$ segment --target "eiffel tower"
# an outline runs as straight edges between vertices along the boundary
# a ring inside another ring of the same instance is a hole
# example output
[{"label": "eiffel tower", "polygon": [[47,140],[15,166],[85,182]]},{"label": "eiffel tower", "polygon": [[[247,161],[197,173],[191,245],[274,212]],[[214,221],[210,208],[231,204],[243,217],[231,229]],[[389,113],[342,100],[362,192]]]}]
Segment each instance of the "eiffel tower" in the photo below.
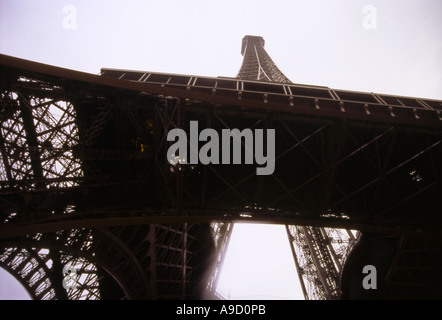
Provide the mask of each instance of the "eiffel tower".
[{"label": "eiffel tower", "polygon": [[[300,282],[306,299],[405,298],[441,298],[442,281],[441,157],[442,102],[438,100],[349,91],[292,83],[276,66],[264,49],[263,37],[245,36],[242,45],[243,64],[236,78],[170,74],[132,70],[102,69],[98,76],[0,55],[1,79],[0,134],[0,265],[21,282],[33,299],[190,299],[217,298],[216,286],[234,223],[240,221],[285,224]],[[190,120],[197,120],[201,129],[272,128],[276,133],[275,173],[268,176],[256,176],[254,165],[230,165],[168,163],[166,155],[169,144],[166,133],[178,127],[188,132]],[[367,265],[376,267],[377,288],[365,289],[363,268]]]}]

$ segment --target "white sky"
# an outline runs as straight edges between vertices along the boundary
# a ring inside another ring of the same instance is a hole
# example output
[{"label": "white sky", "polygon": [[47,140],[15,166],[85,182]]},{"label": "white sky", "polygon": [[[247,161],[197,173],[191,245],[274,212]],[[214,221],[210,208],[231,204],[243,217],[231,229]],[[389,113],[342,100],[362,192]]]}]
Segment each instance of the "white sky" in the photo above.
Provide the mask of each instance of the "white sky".
[{"label": "white sky", "polygon": [[246,224],[235,224],[219,282],[218,287],[219,292],[224,296],[231,299],[261,300],[274,299],[293,299],[300,300],[304,299],[300,286],[285,227],[280,225]]},{"label": "white sky", "polygon": [[[0,53],[63,67],[98,74],[101,67],[130,69],[211,76],[236,76],[242,61],[240,51],[242,37],[247,34],[263,36],[266,42],[266,50],[285,75],[295,83],[323,85],[333,88],[442,99],[442,0],[321,0],[287,1],[236,0],[212,1],[208,0],[124,1],[63,1],[0,0]],[[364,29],[364,8],[371,4],[376,10],[376,29]],[[76,9],[76,29],[65,29],[63,22],[67,15],[62,9],[70,4]],[[249,228],[249,234],[238,245],[250,240],[253,234],[270,241],[276,239],[280,232],[272,230],[255,232]],[[262,256],[268,256],[273,249],[262,250],[263,246],[251,245],[247,252],[252,257],[254,248]],[[273,292],[277,282],[272,281],[272,285],[266,286],[270,295],[286,297],[290,294],[281,288],[278,295]],[[6,290],[6,279],[0,275],[0,290]],[[232,268],[236,270],[251,270],[243,265]],[[247,284],[253,291],[250,295],[262,290]],[[242,289],[238,289],[238,295],[247,295]],[[284,273],[281,282],[288,278]]]}]

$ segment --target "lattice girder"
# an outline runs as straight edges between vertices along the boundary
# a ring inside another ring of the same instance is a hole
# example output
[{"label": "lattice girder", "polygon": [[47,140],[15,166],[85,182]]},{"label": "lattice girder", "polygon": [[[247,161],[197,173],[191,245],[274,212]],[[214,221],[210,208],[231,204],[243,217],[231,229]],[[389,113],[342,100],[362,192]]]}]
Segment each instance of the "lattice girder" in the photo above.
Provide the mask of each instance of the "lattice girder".
[{"label": "lattice girder", "polygon": [[[61,183],[81,182],[81,188],[66,191],[75,193],[79,203],[94,203],[95,208],[105,210],[107,206],[119,211],[109,200],[137,207],[143,202],[153,208],[157,205],[170,205],[173,210],[167,210],[166,216],[179,217],[174,201],[178,191],[182,196],[187,215],[201,221],[203,212],[207,223],[214,218],[227,219],[224,212],[231,212],[230,218],[244,218],[239,215],[244,211],[252,212],[253,219],[293,219],[303,223],[313,220],[332,226],[355,228],[359,226],[381,230],[404,228],[406,232],[417,231],[409,226],[417,222],[427,229],[437,228],[433,220],[440,205],[433,196],[440,190],[439,173],[441,169],[437,161],[441,151],[439,129],[397,126],[388,123],[378,124],[305,117],[295,114],[233,108],[227,105],[220,106],[199,102],[181,102],[177,99],[147,96],[125,94],[125,103],[108,91],[108,97],[98,90],[96,96],[79,93],[73,104],[77,117],[79,143],[71,153],[81,161],[83,172],[62,169],[62,178],[49,178]],[[273,128],[277,131],[276,170],[272,177],[256,177],[253,166],[231,166],[215,165],[188,167],[180,175],[164,174],[167,167],[164,142],[167,130],[180,125],[164,118],[166,108],[181,113],[181,127],[188,131],[189,119],[199,120],[201,131],[208,124],[218,130],[229,128]],[[90,147],[83,146],[82,140],[91,137],[87,128],[98,121],[106,108],[113,110],[94,133],[95,143]],[[2,195],[8,203],[17,203],[16,197],[23,197],[18,188]],[[414,214],[422,202],[428,205],[427,219]],[[38,178],[21,180],[14,179],[14,183],[26,185],[33,190]],[[37,198],[58,191],[38,189],[40,193],[32,192]],[[22,176],[34,175],[30,164]],[[143,213],[146,221],[156,208]],[[57,170],[52,169],[44,171],[50,176]],[[244,209],[255,204],[261,209]],[[259,192],[263,194],[258,204],[256,200]],[[104,191],[112,193],[112,197],[105,196]],[[57,167],[50,159],[47,164]],[[80,177],[69,177],[77,172]],[[56,85],[58,97],[61,89]],[[76,211],[83,212],[79,204]],[[138,193],[132,192],[134,184]],[[393,184],[390,180],[402,181]],[[113,187],[120,184],[118,191]],[[210,187],[204,181],[211,181]],[[38,114],[45,115],[44,109]],[[315,190],[325,190],[318,194]],[[264,185],[264,191],[258,191]],[[294,160],[298,165],[292,166]]]},{"label": "lattice girder", "polygon": [[[198,253],[212,246],[209,222],[254,221],[341,228],[434,238],[440,237],[441,223],[439,216],[441,204],[437,197],[441,190],[441,132],[436,110],[423,107],[414,113],[407,107],[386,108],[372,119],[360,102],[342,103],[329,98],[293,95],[290,87],[280,87],[286,93],[241,91],[257,83],[225,81],[236,86],[232,89],[190,86],[199,79],[191,78],[186,85],[143,83],[83,74],[24,62],[27,71],[8,60],[10,64],[2,62],[1,107],[0,147],[2,151],[0,191],[0,239],[2,243],[38,233],[55,234],[85,229],[94,233],[96,249],[104,254],[101,261],[90,252],[99,272],[114,270],[113,277],[122,287],[123,297],[183,297],[193,293],[198,275],[186,260],[205,260]],[[256,165],[170,165],[167,161],[167,131],[179,127],[189,133],[189,120],[198,120],[200,129],[276,129],[276,169],[272,176],[256,176]],[[131,235],[139,235],[132,227],[146,225],[163,224],[153,232],[140,232],[150,240],[140,239],[130,247],[119,241],[127,229]],[[83,252],[83,242],[70,245]],[[369,106],[372,114],[383,105]],[[150,243],[149,248],[137,249],[144,242]],[[164,232],[164,225],[175,225]],[[146,282],[149,273],[155,280]],[[59,253],[66,243],[60,242]]]}]

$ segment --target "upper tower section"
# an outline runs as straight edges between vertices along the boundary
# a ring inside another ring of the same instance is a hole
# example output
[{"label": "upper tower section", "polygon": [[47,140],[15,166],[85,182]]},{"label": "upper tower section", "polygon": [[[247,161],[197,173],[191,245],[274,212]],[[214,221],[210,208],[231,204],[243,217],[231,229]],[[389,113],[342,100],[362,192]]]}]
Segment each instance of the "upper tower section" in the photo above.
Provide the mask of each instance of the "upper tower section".
[{"label": "upper tower section", "polygon": [[247,80],[253,80],[286,83],[292,83],[278,68],[264,49],[265,43],[264,37],[247,35],[243,38],[242,43],[241,53],[244,57],[242,66],[236,78]]}]

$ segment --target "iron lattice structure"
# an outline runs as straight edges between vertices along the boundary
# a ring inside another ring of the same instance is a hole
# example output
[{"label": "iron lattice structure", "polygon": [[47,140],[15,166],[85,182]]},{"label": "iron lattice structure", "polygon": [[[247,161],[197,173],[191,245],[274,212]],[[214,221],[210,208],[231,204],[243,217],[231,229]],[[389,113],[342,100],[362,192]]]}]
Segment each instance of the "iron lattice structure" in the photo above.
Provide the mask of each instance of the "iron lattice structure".
[{"label": "iron lattice structure", "polygon": [[[441,211],[441,118],[442,101],[349,91],[292,83],[279,71],[265,52],[263,38],[246,36],[243,42],[244,63],[236,78],[218,78],[127,70],[103,69],[99,76],[64,69],[1,55],[0,178],[1,249],[0,264],[22,282],[34,298],[135,299],[202,298],[207,288],[213,296],[232,224],[237,221],[285,224],[308,298],[354,297],[357,292],[347,283],[360,283],[355,270],[359,263],[379,263],[385,292],[394,297],[402,286],[420,286],[437,295],[440,282],[427,283],[409,271],[403,281],[404,257],[413,254],[415,266],[408,261],[407,268],[431,268],[432,272],[440,271]],[[167,161],[167,133],[175,127],[189,132],[189,120],[198,120],[200,129],[275,129],[276,152],[275,173],[269,176],[257,176],[253,165],[171,164]],[[65,290],[63,268],[69,262],[78,264],[79,288]],[[363,236],[358,242],[333,235],[337,228],[361,231]],[[419,253],[423,250],[431,256],[429,267]],[[343,252],[347,242],[354,244],[353,253]],[[364,261],[357,252],[368,252]],[[381,251],[387,243],[390,252]],[[306,264],[313,261],[316,269]]]},{"label": "iron lattice structure", "polygon": [[306,300],[336,300],[342,296],[340,279],[347,257],[357,242],[357,237],[349,230],[304,226],[286,226],[297,271],[303,293]]},{"label": "iron lattice structure", "polygon": [[[353,246],[355,239],[351,232],[347,230],[346,235],[338,229],[334,229],[308,226],[290,226],[286,225],[287,232],[299,278],[305,299],[337,299],[341,296],[339,279],[346,257],[349,251]],[[247,80],[252,80],[285,83],[292,83],[279,69],[272,60],[264,48],[265,44],[265,40],[261,37],[253,36],[245,36],[243,40],[241,52],[244,57],[243,63],[239,72],[236,78]]]},{"label": "iron lattice structure", "polygon": [[290,83],[292,82],[283,74],[272,60],[264,48],[265,44],[265,40],[261,37],[255,36],[245,36],[243,39],[241,53],[244,57],[242,66],[236,78],[247,80],[267,81],[271,82]]}]

